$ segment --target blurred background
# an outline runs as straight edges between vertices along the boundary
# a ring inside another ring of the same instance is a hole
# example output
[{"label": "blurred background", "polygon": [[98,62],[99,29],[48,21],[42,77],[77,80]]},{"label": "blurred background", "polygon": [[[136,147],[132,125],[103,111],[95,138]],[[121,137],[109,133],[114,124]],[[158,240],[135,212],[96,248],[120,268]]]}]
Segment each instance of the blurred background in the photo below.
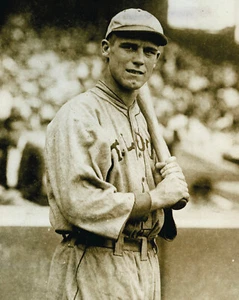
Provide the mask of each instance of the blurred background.
[{"label": "blurred background", "polygon": [[149,83],[156,113],[164,135],[172,154],[176,156],[184,172],[190,189],[191,201],[183,211],[174,211],[179,233],[175,243],[160,243],[163,300],[206,300],[238,299],[238,287],[239,265],[238,259],[239,151],[239,55],[239,2],[235,0],[152,0],[84,1],[2,0],[0,4],[0,215],[0,256],[1,274],[0,287],[1,299],[24,300],[44,299],[50,262],[55,247],[59,240],[50,227],[48,216],[48,204],[46,195],[43,153],[46,127],[61,106],[72,97],[92,87],[100,77],[103,69],[100,47],[100,43],[111,17],[124,8],[137,7],[147,10],[159,18],[162,23],[169,42],[162,52],[158,65]]},{"label": "blurred background", "polygon": [[79,1],[44,1],[12,0],[0,2],[0,129],[0,203],[4,205],[35,204],[45,206],[47,203],[44,179],[44,163],[42,154],[46,127],[60,107],[72,97],[92,87],[100,77],[103,67],[100,51],[100,43],[111,17],[124,8],[133,7],[140,7],[154,13],[161,21],[169,40],[168,46],[164,48],[157,69],[149,82],[157,114],[163,133],[172,153],[177,156],[186,176],[191,192],[191,205],[198,207],[212,206],[221,209],[237,209],[239,192],[238,184],[239,140],[238,132],[239,120],[239,68],[238,64],[239,18],[238,2],[233,0],[207,1],[172,0],[150,1],[130,1],[130,7],[127,1]]}]

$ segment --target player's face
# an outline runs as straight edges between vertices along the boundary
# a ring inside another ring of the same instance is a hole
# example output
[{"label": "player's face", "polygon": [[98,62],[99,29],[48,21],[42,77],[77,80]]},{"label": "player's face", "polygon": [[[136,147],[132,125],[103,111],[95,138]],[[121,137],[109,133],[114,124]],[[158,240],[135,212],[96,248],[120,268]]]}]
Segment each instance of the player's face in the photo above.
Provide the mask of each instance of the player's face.
[{"label": "player's face", "polygon": [[108,66],[110,74],[119,86],[125,89],[132,90],[138,89],[143,86],[145,82],[147,82],[151,75],[159,57],[160,53],[157,46],[153,42],[139,39],[115,37],[112,42],[111,40],[105,45],[106,55],[103,55],[108,58]]}]

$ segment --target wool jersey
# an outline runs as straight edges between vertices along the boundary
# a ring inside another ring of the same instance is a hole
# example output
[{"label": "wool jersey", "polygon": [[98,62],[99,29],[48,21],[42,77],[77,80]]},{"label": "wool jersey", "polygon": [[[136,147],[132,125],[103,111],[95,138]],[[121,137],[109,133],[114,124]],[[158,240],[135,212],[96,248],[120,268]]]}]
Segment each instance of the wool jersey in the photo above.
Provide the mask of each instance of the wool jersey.
[{"label": "wool jersey", "polygon": [[129,218],[137,198],[148,194],[151,189],[155,188],[154,169],[156,160],[146,122],[136,100],[128,108],[103,82],[99,81],[96,86],[88,91],[77,96],[62,106],[52,121],[48,126],[45,151],[46,151],[46,171],[48,195],[50,210],[50,221],[54,229],[59,233],[69,232],[76,228],[116,240],[122,232],[131,237],[143,236],[154,237],[159,233],[164,221],[164,213],[162,209],[152,212],[148,211],[147,215],[140,219],[133,220]]}]

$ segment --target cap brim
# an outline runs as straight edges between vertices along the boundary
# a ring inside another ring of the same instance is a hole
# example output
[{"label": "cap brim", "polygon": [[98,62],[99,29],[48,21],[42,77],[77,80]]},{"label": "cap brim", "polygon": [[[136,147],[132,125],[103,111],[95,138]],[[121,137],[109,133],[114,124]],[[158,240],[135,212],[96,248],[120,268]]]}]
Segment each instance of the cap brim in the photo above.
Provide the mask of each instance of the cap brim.
[{"label": "cap brim", "polygon": [[155,43],[159,46],[165,46],[168,42],[167,38],[166,37],[163,33],[160,33],[155,31],[150,28],[143,26],[126,26],[124,27],[120,27],[116,29],[115,29],[107,34],[106,38],[108,38],[110,34],[114,32],[121,33],[128,36],[132,36],[134,37],[148,39]]}]

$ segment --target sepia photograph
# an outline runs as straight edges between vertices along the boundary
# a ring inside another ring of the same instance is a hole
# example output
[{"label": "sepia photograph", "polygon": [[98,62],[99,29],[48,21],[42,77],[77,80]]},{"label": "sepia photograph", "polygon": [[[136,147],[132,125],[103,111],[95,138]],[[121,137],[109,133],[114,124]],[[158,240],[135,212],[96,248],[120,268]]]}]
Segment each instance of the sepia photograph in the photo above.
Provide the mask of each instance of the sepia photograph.
[{"label": "sepia photograph", "polygon": [[121,0],[81,1],[5,0],[0,3],[0,294],[2,300],[238,300],[239,292],[239,101],[239,2],[235,0]]}]

